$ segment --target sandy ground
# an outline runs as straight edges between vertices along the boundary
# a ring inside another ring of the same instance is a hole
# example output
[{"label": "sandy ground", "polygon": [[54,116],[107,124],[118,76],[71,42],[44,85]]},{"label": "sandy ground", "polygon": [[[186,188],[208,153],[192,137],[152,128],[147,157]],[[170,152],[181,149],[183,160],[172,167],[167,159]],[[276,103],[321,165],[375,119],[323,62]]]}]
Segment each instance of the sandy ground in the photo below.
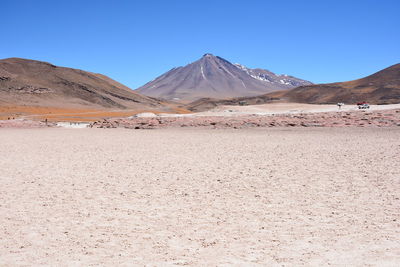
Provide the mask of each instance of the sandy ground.
[{"label": "sandy ground", "polygon": [[[255,114],[258,115],[285,114],[313,113],[326,112],[341,112],[358,111],[358,105],[345,105],[340,108],[336,105],[329,105],[294,103],[269,103],[267,104],[258,105],[238,106],[220,106],[208,111],[196,113],[192,115],[182,115],[185,116],[235,116]],[[378,111],[394,109],[400,109],[400,104],[392,104],[388,105],[370,105],[370,108],[366,111]]]},{"label": "sandy ground", "polygon": [[114,129],[49,129],[0,129],[0,265],[102,266],[135,265],[268,266],[325,266],[329,265],[354,266],[400,266],[400,261],[400,155],[400,128],[337,128],[243,129],[239,130],[181,129],[142,130]]}]

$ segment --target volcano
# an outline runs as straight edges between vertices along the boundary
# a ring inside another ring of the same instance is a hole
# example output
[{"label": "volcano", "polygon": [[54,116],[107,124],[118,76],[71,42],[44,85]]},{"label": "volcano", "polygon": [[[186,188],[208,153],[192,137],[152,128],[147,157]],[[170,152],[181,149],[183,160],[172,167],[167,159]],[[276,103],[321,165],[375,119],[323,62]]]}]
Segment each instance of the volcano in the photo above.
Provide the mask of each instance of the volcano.
[{"label": "volcano", "polygon": [[298,86],[313,84],[310,82],[286,75],[278,75],[272,72],[261,69],[251,69],[239,64],[234,64],[220,57],[208,53],[198,60],[186,66],[174,68],[152,81],[135,90],[143,95],[170,100],[180,100],[191,101],[202,98],[211,98],[224,99],[234,97],[255,96],[279,90],[285,90],[294,88]]}]

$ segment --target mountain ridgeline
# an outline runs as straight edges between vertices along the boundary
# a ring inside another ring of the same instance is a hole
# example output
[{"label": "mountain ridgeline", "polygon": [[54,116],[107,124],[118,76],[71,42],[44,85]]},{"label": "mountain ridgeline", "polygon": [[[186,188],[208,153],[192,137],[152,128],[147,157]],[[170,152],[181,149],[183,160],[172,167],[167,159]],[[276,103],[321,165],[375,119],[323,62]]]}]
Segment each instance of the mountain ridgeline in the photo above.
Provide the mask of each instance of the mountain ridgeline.
[{"label": "mountain ridgeline", "polygon": [[202,58],[186,66],[182,67],[174,68],[152,81],[135,90],[143,95],[170,100],[185,101],[191,101],[206,97],[212,98],[223,99],[234,97],[255,96],[274,91],[291,89],[298,86],[313,84],[310,82],[286,75],[277,75],[269,71],[260,69],[250,69],[238,64],[233,64],[223,58],[209,54],[205,54]]},{"label": "mountain ridgeline", "polygon": [[361,79],[345,82],[299,86],[293,89],[278,91],[256,96],[225,99],[202,98],[185,105],[187,109],[195,112],[204,111],[222,105],[238,105],[242,102],[250,105],[270,103],[279,101],[282,102],[291,102],[317,104],[336,104],[340,102],[348,104],[354,104],[365,101],[371,104],[395,104],[400,103],[400,64],[397,64]]},{"label": "mountain ridgeline", "polygon": [[125,109],[155,109],[162,106],[159,101],[139,94],[106,76],[77,69],[68,68],[55,66],[46,62],[17,58],[0,59],[0,105],[6,105],[43,106],[65,108],[102,108]]},{"label": "mountain ridgeline", "polygon": [[352,104],[365,101],[371,104],[393,104],[400,103],[400,64],[396,64],[364,78],[351,81],[325,84],[318,84],[298,87],[289,91],[282,91],[268,94],[267,96],[271,98],[279,98],[285,101],[292,102],[322,104],[334,104],[341,102]]},{"label": "mountain ridgeline", "polygon": [[400,64],[394,65],[362,79],[351,81],[326,84],[312,84],[307,81],[286,75],[278,75],[264,69],[251,69],[239,64],[233,64],[222,58],[206,53],[202,58],[186,66],[173,69],[134,91],[104,75],[76,69],[55,66],[46,62],[17,58],[11,58],[0,60],[0,106],[42,106],[67,108],[156,110],[162,112],[170,112],[172,107],[179,106],[192,111],[200,111],[209,109],[219,105],[238,105],[244,102],[248,104],[260,104],[278,101],[320,104],[335,104],[339,102],[350,104],[364,101],[374,104],[389,104],[400,103]]}]

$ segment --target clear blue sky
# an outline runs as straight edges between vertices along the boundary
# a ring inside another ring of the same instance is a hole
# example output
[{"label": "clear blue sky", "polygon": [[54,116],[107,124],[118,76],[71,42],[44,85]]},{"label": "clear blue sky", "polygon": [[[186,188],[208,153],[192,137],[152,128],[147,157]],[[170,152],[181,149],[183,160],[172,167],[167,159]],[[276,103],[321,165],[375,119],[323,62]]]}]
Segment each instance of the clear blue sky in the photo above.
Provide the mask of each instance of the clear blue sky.
[{"label": "clear blue sky", "polygon": [[220,0],[145,0],[139,1],[95,0],[91,1],[59,0],[46,1],[36,0],[25,1],[13,0],[2,0],[1,5],[0,58],[19,57],[47,61],[56,65],[72,67],[108,75],[134,89],[175,66],[181,66],[196,60],[208,52],[250,67],[265,68],[277,73],[285,73],[317,83],[351,80],[365,76],[396,63],[400,63],[400,0],[394,0],[281,0],[254,0],[250,1]]}]

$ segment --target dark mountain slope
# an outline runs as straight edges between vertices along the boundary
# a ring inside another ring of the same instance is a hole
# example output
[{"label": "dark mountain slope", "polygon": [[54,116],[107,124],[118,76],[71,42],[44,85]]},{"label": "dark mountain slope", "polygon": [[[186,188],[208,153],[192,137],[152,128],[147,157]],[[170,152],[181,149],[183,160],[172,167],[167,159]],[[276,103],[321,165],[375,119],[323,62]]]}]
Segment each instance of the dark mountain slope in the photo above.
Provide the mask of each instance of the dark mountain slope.
[{"label": "dark mountain slope", "polygon": [[298,87],[289,91],[273,93],[269,94],[270,97],[278,97],[292,102],[313,103],[317,103],[321,104],[342,102],[347,103],[354,103],[364,101],[366,101],[372,104],[387,104],[400,103],[400,63],[392,66],[364,78],[352,81],[326,84],[320,84]]},{"label": "dark mountain slope", "polygon": [[159,101],[143,96],[123,85],[103,75],[70,68],[60,67],[44,62],[32,60],[16,58],[0,59],[0,96],[2,104],[62,107],[81,108],[115,108],[119,109],[132,108],[157,108],[162,106]]}]

